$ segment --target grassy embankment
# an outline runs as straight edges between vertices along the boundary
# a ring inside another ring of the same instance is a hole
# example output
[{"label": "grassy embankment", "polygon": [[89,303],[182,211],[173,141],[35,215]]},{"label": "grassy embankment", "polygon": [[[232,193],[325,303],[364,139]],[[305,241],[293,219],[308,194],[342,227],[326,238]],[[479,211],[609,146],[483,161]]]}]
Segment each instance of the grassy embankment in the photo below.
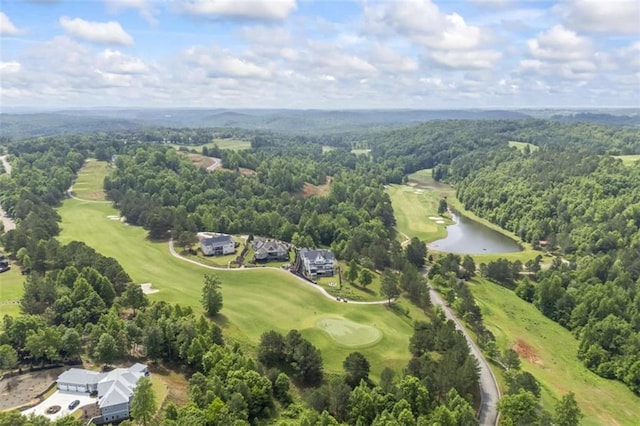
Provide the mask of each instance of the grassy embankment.
[{"label": "grassy embankment", "polygon": [[519,151],[524,152],[526,146],[529,146],[530,151],[532,152],[536,151],[540,148],[534,144],[526,143],[527,142],[508,141],[508,146],[511,147],[516,147]]},{"label": "grassy embankment", "polygon": [[[409,316],[401,315],[383,305],[359,305],[337,302],[327,298],[286,271],[260,268],[228,271],[212,271],[170,256],[167,242],[148,241],[145,229],[124,224],[108,217],[118,215],[117,211],[108,204],[67,199],[58,211],[62,218],[60,240],[64,243],[74,240],[83,241],[105,255],[117,259],[136,283],[150,282],[159,292],[149,296],[151,300],[163,300],[192,306],[199,310],[203,274],[212,273],[221,278],[224,306],[216,321],[222,326],[226,336],[239,342],[250,351],[254,348],[263,332],[272,329],[285,333],[290,329],[298,329],[322,351],[326,370],[333,372],[342,372],[342,362],[354,348],[339,344],[318,324],[324,319],[331,318],[342,319],[377,328],[382,334],[382,338],[358,348],[371,362],[373,379],[386,365],[399,371],[409,361],[408,343],[412,330],[412,319],[424,315],[400,301],[401,308],[410,310]],[[339,329],[335,338],[339,341]]]},{"label": "grassy embankment", "polygon": [[[521,355],[522,368],[534,375],[541,385],[542,391],[542,403],[545,409],[552,410],[557,400],[567,392],[573,391],[580,406],[585,415],[582,425],[628,425],[637,424],[640,407],[640,399],[621,383],[599,377],[587,369],[577,358],[578,342],[569,331],[544,316],[532,305],[520,299],[511,291],[480,278],[476,278],[470,288],[483,313],[484,323],[495,336],[500,348],[514,347]],[[502,375],[501,371],[495,367],[496,374]]]}]

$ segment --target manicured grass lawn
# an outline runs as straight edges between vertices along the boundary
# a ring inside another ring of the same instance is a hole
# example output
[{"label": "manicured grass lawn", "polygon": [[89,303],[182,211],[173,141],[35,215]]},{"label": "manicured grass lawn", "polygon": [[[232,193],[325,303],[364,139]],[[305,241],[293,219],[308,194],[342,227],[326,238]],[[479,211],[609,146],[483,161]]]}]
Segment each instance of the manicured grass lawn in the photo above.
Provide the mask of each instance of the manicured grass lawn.
[{"label": "manicured grass lawn", "polygon": [[335,147],[331,146],[327,146],[323,145],[322,148],[322,152],[323,154],[329,152],[330,152],[336,149]]},{"label": "manicured grass lawn", "polygon": [[369,155],[371,151],[371,149],[352,149],[351,152],[357,155]]},{"label": "manicured grass lawn", "polygon": [[538,146],[528,143],[524,142],[510,141],[508,141],[508,145],[511,147],[516,147],[519,151],[524,152],[526,146],[529,146],[531,152],[537,151],[539,148]]},{"label": "manicured grass lawn", "polygon": [[10,261],[11,269],[7,271],[0,273],[0,319],[5,315],[13,316],[19,314],[20,310],[19,304],[5,304],[9,301],[13,302],[21,299],[23,293],[25,276],[21,275],[20,268],[15,262]]},{"label": "manicured grass lawn", "polygon": [[285,271],[260,268],[240,270],[212,271],[170,256],[167,242],[154,242],[146,239],[146,230],[108,219],[108,215],[118,215],[117,211],[107,204],[85,203],[70,199],[65,201],[58,211],[62,218],[60,241],[64,243],[74,240],[83,241],[105,255],[116,258],[131,276],[134,282],[150,282],[160,292],[150,295],[150,299],[190,305],[199,310],[203,275],[211,272],[221,278],[224,306],[217,321],[223,328],[226,336],[252,347],[258,344],[261,333],[271,329],[285,333],[294,328],[299,330],[323,351],[326,370],[337,372],[342,371],[342,362],[351,351],[337,346],[327,334],[316,327],[317,320],[333,314],[358,323],[377,327],[384,334],[379,343],[362,351],[372,364],[372,376],[376,377],[384,366],[390,365],[398,369],[403,368],[409,360],[408,341],[412,331],[412,319],[392,313],[385,305],[361,306],[329,300]]},{"label": "manicured grass lawn", "polygon": [[[585,416],[582,425],[628,425],[637,424],[640,407],[640,399],[619,382],[604,379],[589,371],[577,358],[578,342],[569,331],[545,317],[532,305],[518,298],[513,292],[487,281],[476,278],[470,288],[483,314],[485,324],[494,335],[500,348],[512,347],[517,344],[519,348],[528,348],[528,356],[522,359],[522,368],[532,374],[540,381],[542,389],[542,402],[545,409],[552,411],[555,403],[562,395],[572,390]],[[495,367],[496,374],[501,371]]]},{"label": "manicured grass lawn", "polygon": [[86,161],[77,178],[73,185],[73,192],[76,197],[86,200],[101,201],[106,200],[106,195],[102,188],[103,188],[104,178],[111,172],[107,162],[101,161],[97,161],[92,159]]},{"label": "manicured grass lawn", "polygon": [[396,220],[398,230],[410,237],[417,237],[423,241],[430,242],[443,238],[447,236],[445,225],[453,223],[448,217],[443,216],[444,224],[438,224],[432,219],[428,217],[441,217],[437,214],[438,204],[441,197],[440,192],[404,185],[390,185],[387,190],[390,197]]},{"label": "manicured grass lawn", "polygon": [[638,155],[627,155],[613,156],[616,158],[621,159],[624,165],[627,166],[633,166],[636,162],[640,160],[640,154],[636,154]]}]

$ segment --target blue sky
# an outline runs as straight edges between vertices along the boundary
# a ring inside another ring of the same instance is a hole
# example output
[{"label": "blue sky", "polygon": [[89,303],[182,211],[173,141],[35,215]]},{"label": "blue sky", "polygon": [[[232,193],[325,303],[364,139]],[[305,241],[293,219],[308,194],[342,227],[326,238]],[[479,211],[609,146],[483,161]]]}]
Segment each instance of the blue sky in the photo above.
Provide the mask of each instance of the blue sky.
[{"label": "blue sky", "polygon": [[255,108],[407,108],[640,107],[640,0],[570,0],[559,2],[502,0],[375,0],[0,0],[0,107],[72,107],[95,106]]}]

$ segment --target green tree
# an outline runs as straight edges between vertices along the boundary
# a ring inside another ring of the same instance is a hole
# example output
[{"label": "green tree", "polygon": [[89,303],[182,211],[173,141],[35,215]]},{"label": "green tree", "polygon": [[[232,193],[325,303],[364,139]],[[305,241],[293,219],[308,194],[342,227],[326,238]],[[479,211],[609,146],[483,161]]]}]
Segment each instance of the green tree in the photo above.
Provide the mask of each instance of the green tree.
[{"label": "green tree", "polygon": [[0,370],[8,370],[14,368],[17,364],[18,360],[17,356],[17,352],[11,346],[7,344],[2,344],[4,345],[0,345]]},{"label": "green tree", "polygon": [[538,417],[537,409],[538,407],[538,402],[536,397],[530,392],[522,390],[518,393],[513,395],[504,395],[498,403],[498,409],[501,414],[503,424],[510,425],[529,425],[536,424]]},{"label": "green tree", "polygon": [[202,304],[207,314],[211,317],[215,316],[222,308],[223,304],[223,297],[220,289],[221,285],[221,281],[216,276],[207,274],[204,277],[204,284],[202,292]]},{"label": "green tree", "polygon": [[150,424],[157,407],[155,398],[155,394],[152,385],[151,379],[148,377],[141,377],[138,381],[133,394],[131,402],[131,415],[133,418],[144,426]]},{"label": "green tree", "polygon": [[373,277],[371,273],[368,269],[361,269],[360,271],[359,278],[359,282],[362,287],[366,287],[372,283],[373,279]]},{"label": "green tree", "polygon": [[416,237],[412,237],[405,249],[405,255],[408,262],[414,265],[418,269],[423,267],[425,263],[425,259],[427,252],[426,244]]},{"label": "green tree", "polygon": [[129,283],[123,295],[123,299],[122,303],[126,306],[132,308],[135,316],[136,309],[140,309],[148,305],[148,299],[144,294],[140,285],[133,283]]},{"label": "green tree", "polygon": [[346,373],[345,381],[349,386],[354,387],[358,385],[362,380],[367,381],[370,370],[370,365],[366,357],[359,352],[351,352],[343,362],[343,367]]},{"label": "green tree", "polygon": [[115,359],[118,353],[115,339],[111,335],[107,333],[103,333],[100,337],[97,345],[94,350],[94,357],[98,360],[106,364],[111,364]]},{"label": "green tree", "polygon": [[579,425],[583,415],[580,408],[577,403],[574,392],[570,392],[564,395],[560,401],[556,404],[555,409],[554,424],[558,426],[574,426]]},{"label": "green tree", "polygon": [[439,215],[442,215],[447,212],[448,208],[448,207],[446,199],[442,198],[439,202],[438,209],[437,211]]},{"label": "green tree", "polygon": [[389,307],[391,304],[391,300],[399,296],[399,290],[397,280],[397,276],[392,270],[387,269],[383,273],[381,281],[381,292],[388,300]]},{"label": "green tree", "polygon": [[346,276],[347,281],[351,283],[355,283],[355,282],[358,277],[360,268],[355,259],[352,259],[349,263],[349,267],[347,271]]}]

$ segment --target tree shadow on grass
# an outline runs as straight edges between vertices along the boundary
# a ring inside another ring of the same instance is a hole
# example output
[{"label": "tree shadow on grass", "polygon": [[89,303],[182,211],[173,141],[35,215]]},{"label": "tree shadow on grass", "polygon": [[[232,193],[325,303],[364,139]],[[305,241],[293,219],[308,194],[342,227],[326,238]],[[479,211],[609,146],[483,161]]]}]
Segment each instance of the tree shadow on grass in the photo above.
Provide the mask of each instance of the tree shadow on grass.
[{"label": "tree shadow on grass", "polygon": [[229,319],[223,314],[219,313],[212,318],[212,319],[216,325],[217,324],[220,328],[224,328],[223,329],[227,327],[229,323]]}]

